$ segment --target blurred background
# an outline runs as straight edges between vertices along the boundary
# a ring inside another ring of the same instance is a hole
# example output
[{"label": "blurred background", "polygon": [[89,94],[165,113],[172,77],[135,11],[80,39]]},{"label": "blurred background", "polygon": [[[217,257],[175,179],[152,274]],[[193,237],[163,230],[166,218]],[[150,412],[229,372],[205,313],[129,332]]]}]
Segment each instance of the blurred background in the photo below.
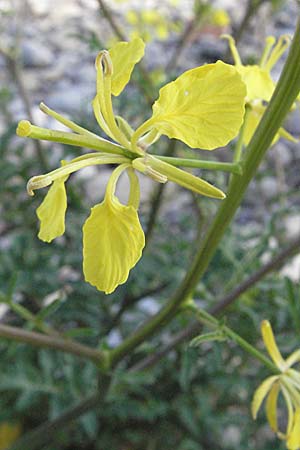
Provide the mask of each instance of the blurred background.
[{"label": "blurred background", "polygon": [[[0,322],[29,330],[44,331],[47,327],[90,346],[113,347],[159,309],[180,282],[193,255],[195,245],[202,237],[218,205],[216,201],[198,197],[170,183],[162,187],[141,175],[141,220],[148,240],[144,256],[132,272],[128,281],[108,297],[83,282],[81,228],[92,205],[101,202],[111,167],[89,168],[72,176],[68,182],[68,209],[65,235],[49,245],[37,240],[38,222],[35,211],[45,194],[39,190],[33,199],[26,194],[26,183],[30,177],[56,168],[62,158],[71,159],[86,150],[47,142],[40,142],[17,138],[15,132],[18,120],[27,119],[43,128],[64,129],[61,125],[39,111],[40,101],[95,133],[101,133],[92,112],[91,101],[95,94],[95,58],[99,50],[111,47],[115,42],[141,36],[147,44],[143,62],[134,71],[132,82],[114,103],[115,111],[136,127],[151,115],[151,105],[162,85],[174,79],[186,69],[221,59],[231,63],[226,42],[219,37],[225,32],[235,36],[243,64],[258,63],[267,36],[292,35],[296,24],[298,4],[296,0],[219,0],[209,2],[186,0],[105,1],[91,0],[0,0]],[[118,368],[108,399],[104,406],[93,408],[66,427],[62,427],[39,448],[46,450],[192,450],[283,449],[267,425],[263,413],[255,424],[249,413],[253,391],[267,371],[233,344],[213,343],[192,350],[186,341],[168,353],[150,369],[129,373],[127,369],[168,342],[170,338],[190,323],[191,317],[184,315],[167,327],[162,334],[146,343]],[[299,168],[300,164],[299,144],[280,139],[271,149],[203,280],[198,285],[195,297],[206,309],[210,308],[300,235]],[[59,416],[68,408],[95,392],[98,381],[97,369],[93,364],[69,355],[0,339],[0,450],[6,449],[19,436]],[[261,346],[259,328],[262,318],[271,321],[282,349],[288,352],[300,345],[300,255],[287,260],[241,296],[226,311],[228,323],[254,345]],[[155,153],[225,161],[232,161],[232,147],[208,152],[184,148],[183,144],[162,138],[155,146]],[[203,178],[226,190],[229,174],[197,170]],[[294,109],[284,125],[293,136],[300,136],[300,109]],[[271,73],[278,80],[284,60],[284,55]],[[127,189],[126,180],[121,180],[120,192]]]}]

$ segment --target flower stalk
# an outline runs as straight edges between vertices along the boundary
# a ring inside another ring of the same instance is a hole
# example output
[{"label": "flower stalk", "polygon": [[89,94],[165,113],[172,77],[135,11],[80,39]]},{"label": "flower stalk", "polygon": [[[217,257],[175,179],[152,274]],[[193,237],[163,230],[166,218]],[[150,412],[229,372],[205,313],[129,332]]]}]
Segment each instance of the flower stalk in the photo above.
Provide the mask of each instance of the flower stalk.
[{"label": "flower stalk", "polygon": [[277,374],[279,373],[278,367],[268,358],[264,354],[258,350],[248,342],[221,321],[217,319],[209,313],[198,307],[194,304],[189,307],[192,312],[197,320],[204,325],[208,326],[215,331],[219,331],[226,337],[233,341],[238,345],[244,350],[256,359],[263,363],[272,373]]}]

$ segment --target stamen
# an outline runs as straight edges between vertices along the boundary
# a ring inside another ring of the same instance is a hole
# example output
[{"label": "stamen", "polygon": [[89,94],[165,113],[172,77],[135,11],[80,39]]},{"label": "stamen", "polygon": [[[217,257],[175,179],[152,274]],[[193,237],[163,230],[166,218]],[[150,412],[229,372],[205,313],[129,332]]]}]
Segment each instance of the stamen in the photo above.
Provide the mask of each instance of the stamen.
[{"label": "stamen", "polygon": [[264,67],[269,56],[272,48],[274,45],[276,41],[275,37],[273,36],[268,36],[265,40],[266,43],[261,58],[259,65],[263,68]]},{"label": "stamen", "polygon": [[39,106],[41,111],[57,120],[57,121],[61,123],[70,129],[77,133],[94,137],[102,140],[108,142],[99,136],[93,133],[78,125],[72,121],[62,116],[62,115],[51,109],[42,102],[41,102]]},{"label": "stamen", "polygon": [[234,62],[235,65],[242,65],[242,63],[237,49],[235,41],[233,37],[227,34],[224,34],[220,36],[223,39],[227,39],[228,41],[229,46]]},{"label": "stamen", "polygon": [[284,35],[279,38],[268,59],[265,63],[264,68],[269,71],[270,71],[286,50],[290,44],[290,38],[288,35]]}]

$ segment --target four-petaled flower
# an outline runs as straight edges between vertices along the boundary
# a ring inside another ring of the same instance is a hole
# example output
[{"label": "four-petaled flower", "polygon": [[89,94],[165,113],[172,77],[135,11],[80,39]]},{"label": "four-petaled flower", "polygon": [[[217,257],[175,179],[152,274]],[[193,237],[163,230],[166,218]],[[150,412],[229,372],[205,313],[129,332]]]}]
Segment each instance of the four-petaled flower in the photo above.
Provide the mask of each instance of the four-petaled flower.
[{"label": "four-petaled flower", "polygon": [[[266,413],[269,424],[273,431],[277,433],[278,437],[286,441],[287,450],[296,450],[300,449],[300,373],[291,367],[296,363],[300,361],[300,349],[295,351],[286,359],[283,358],[277,346],[270,323],[265,319],[261,326],[262,336],[266,347],[271,358],[278,369],[279,374],[271,376],[264,380],[260,386],[256,389],[252,403],[252,415],[255,420],[258,412],[262,403],[266,396]],[[277,420],[277,405],[279,393],[283,396],[287,408],[288,418],[286,432],[279,431]]]},{"label": "four-petaled flower", "polygon": [[[126,282],[129,272],[141,256],[145,242],[144,235],[137,212],[139,206],[140,190],[136,170],[161,183],[172,181],[187,189],[206,196],[221,199],[226,196],[222,191],[205,181],[160,159],[160,157],[147,153],[147,149],[163,135],[181,140],[190,147],[211,150],[225,145],[237,135],[243,120],[246,89],[236,68],[221,61],[187,71],[175,80],[161,88],[159,98],[153,103],[153,115],[135,130],[121,117],[114,115],[111,96],[119,96],[128,82],[135,64],[141,59],[144,53],[144,42],[138,38],[130,42],[119,42],[108,51],[104,50],[99,53],[96,59],[97,83],[96,95],[92,103],[95,117],[100,127],[112,141],[107,140],[83,128],[42,104],[41,110],[71,129],[74,133],[43,129],[35,126],[26,121],[20,121],[17,131],[19,136],[55,141],[96,150],[68,161],[62,161],[62,166],[46,174],[33,177],[28,181],[28,193],[32,196],[35,189],[51,186],[44,200],[36,212],[40,221],[39,239],[48,242],[63,234],[65,229],[65,215],[67,207],[65,184],[70,174],[89,165],[114,164],[118,166],[111,175],[103,202],[93,207],[90,214],[83,227],[83,269],[86,281],[108,294],[114,291],[118,285]],[[115,194],[115,188],[119,177],[124,171],[128,173],[130,186],[129,198],[126,205],[121,204]]]}]

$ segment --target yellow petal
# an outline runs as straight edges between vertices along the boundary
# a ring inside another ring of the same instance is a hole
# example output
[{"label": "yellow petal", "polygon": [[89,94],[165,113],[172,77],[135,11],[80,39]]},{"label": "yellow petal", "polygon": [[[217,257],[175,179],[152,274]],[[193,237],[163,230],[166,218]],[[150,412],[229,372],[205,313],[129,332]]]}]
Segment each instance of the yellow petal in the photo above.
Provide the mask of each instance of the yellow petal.
[{"label": "yellow petal", "polygon": [[290,433],[287,440],[287,448],[290,450],[298,450],[300,447],[300,410],[299,406],[296,410],[294,417],[294,420],[291,432]]},{"label": "yellow petal", "polygon": [[40,239],[46,242],[50,242],[57,237],[61,236],[65,230],[65,215],[67,207],[67,199],[65,187],[65,182],[69,176],[65,176],[54,181],[40,206],[38,207],[36,212],[40,222],[40,230],[38,236]]},{"label": "yellow petal", "polygon": [[[259,101],[259,104],[252,104],[251,108],[247,116],[246,126],[244,127],[243,136],[243,140],[246,146],[247,145],[248,145],[260,122],[265,111],[266,107],[262,106]],[[271,146],[273,145],[277,142],[280,137],[278,133],[276,133],[271,144]]]},{"label": "yellow petal", "polygon": [[232,66],[219,61],[217,63],[208,65],[190,70],[184,73],[173,82],[169,83],[162,88],[158,99],[153,106],[153,116],[135,132],[139,134],[139,130],[147,131],[151,128],[155,128],[162,134],[166,135],[170,138],[176,138],[184,142],[190,147],[210,150],[225,145],[237,135],[243,120],[244,110],[244,98],[246,94],[245,87],[236,69]]},{"label": "yellow petal", "polygon": [[275,383],[272,387],[267,398],[266,403],[266,412],[267,418],[271,428],[274,432],[277,432],[278,428],[277,421],[277,403],[279,391],[280,388],[279,383]]},{"label": "yellow petal", "polygon": [[292,426],[294,422],[294,414],[293,403],[289,392],[286,387],[282,384],[281,383],[281,388],[285,401],[288,413],[288,419],[286,435],[280,432],[278,432],[278,436],[283,439],[286,439],[286,436],[289,435],[292,429]]},{"label": "yellow petal", "polygon": [[[243,140],[246,146],[248,145],[257,127],[260,122],[265,111],[266,107],[259,105],[252,105],[252,106],[247,116],[247,120],[246,125],[244,128]],[[275,135],[272,141],[271,146],[273,146],[280,138],[284,138],[290,141],[297,143],[299,141],[295,138],[282,127],[281,127]]]},{"label": "yellow petal", "polygon": [[289,368],[295,364],[295,363],[300,362],[300,349],[299,349],[295,351],[286,359],[286,364]]},{"label": "yellow petal", "polygon": [[264,343],[269,354],[276,365],[283,372],[286,368],[286,363],[282,357],[282,356],[277,346],[272,329],[271,325],[268,320],[264,320],[261,325],[261,330]]},{"label": "yellow petal", "polygon": [[168,38],[169,34],[168,28],[166,23],[161,23],[156,26],[156,31],[157,37],[161,40],[166,40]]},{"label": "yellow petal", "polygon": [[144,54],[144,49],[145,45],[141,38],[137,38],[129,42],[119,42],[110,49],[109,52],[113,65],[113,72],[111,85],[112,93],[113,95],[118,96],[122,92],[124,88],[127,84],[129,80],[134,67],[136,63],[140,61]]},{"label": "yellow petal", "polygon": [[247,66],[236,66],[236,67],[240,74],[247,88],[247,101],[251,101],[259,99],[269,101],[273,93],[275,88],[275,84],[272,80],[270,74],[265,70],[256,65],[251,65]]},{"label": "yellow petal", "polygon": [[213,11],[211,20],[213,24],[218,26],[223,27],[228,26],[230,23],[230,18],[228,14],[225,10],[221,9],[217,9]]},{"label": "yellow petal", "polygon": [[[145,244],[144,234],[140,224],[137,212],[137,208],[139,201],[139,181],[130,164],[125,163],[117,167],[112,174],[107,185],[105,197],[104,201],[92,208],[90,216],[86,221],[83,227],[83,269],[86,281],[94,286],[108,294],[114,291],[118,285],[123,283],[127,280],[130,270],[137,262],[140,258]],[[114,193],[118,179],[125,169],[127,170],[130,182],[130,192],[127,206],[121,204]]]},{"label": "yellow petal", "polygon": [[256,419],[258,411],[265,397],[268,393],[274,383],[278,378],[278,376],[274,375],[276,376],[271,376],[264,380],[261,385],[257,388],[254,394],[251,406],[251,410],[253,418]]},{"label": "yellow petal", "polygon": [[142,20],[145,24],[152,25],[153,25],[160,22],[163,19],[161,15],[156,10],[152,9],[153,10],[148,10],[142,11],[141,16]]},{"label": "yellow petal", "polygon": [[145,244],[144,234],[140,224],[136,209],[132,206],[123,206],[115,196],[112,202],[107,198],[101,203],[92,208],[90,216],[86,221],[83,228],[83,269],[86,281],[107,294],[113,292],[119,284],[123,284],[127,279],[130,271],[135,265],[140,258]]},{"label": "yellow petal", "polygon": [[243,129],[243,140],[246,146],[247,145],[248,145],[260,121],[262,117],[263,113],[259,107],[259,109],[255,108],[251,108],[248,113],[246,123]]},{"label": "yellow petal", "polygon": [[229,47],[231,52],[234,63],[237,66],[241,66],[242,64],[240,57],[234,38],[230,35],[226,34],[222,34],[221,37],[221,38],[229,40],[228,41]]},{"label": "yellow petal", "polygon": [[283,138],[292,142],[297,143],[299,142],[299,139],[298,139],[293,136],[287,131],[282,127],[280,127],[278,133],[279,137]]},{"label": "yellow petal", "polygon": [[140,20],[138,15],[136,11],[134,10],[129,10],[126,14],[126,19],[129,24],[134,26],[138,24],[139,20]]}]

